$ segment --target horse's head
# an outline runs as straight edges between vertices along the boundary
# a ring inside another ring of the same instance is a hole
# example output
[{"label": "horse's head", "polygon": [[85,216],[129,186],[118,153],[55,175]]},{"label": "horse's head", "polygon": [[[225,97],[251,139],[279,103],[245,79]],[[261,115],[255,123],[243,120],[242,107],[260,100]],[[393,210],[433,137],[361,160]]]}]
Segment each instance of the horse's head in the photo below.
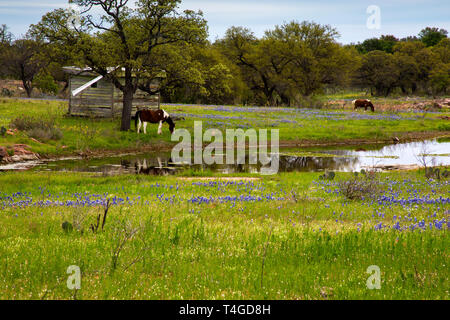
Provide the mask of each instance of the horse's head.
[{"label": "horse's head", "polygon": [[171,133],[172,135],[175,127],[175,124],[171,118],[172,117],[168,117],[165,121],[169,124],[169,129]]}]

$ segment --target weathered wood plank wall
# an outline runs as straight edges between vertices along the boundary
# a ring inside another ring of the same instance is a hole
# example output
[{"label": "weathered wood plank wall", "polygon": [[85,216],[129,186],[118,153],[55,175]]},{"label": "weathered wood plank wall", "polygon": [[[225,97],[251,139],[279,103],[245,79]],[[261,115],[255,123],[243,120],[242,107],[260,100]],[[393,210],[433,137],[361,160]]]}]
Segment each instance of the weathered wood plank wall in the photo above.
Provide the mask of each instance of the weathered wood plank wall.
[{"label": "weathered wood plank wall", "polygon": [[[101,117],[120,117],[122,112],[123,100],[123,93],[107,80],[101,78],[97,83],[83,91],[74,97],[71,96],[69,100],[69,114],[78,116]],[[138,89],[134,95],[132,115],[136,112],[138,107],[141,108],[145,107],[154,108],[158,108],[160,102],[159,95],[150,95]],[[69,90],[71,91],[81,86],[93,78],[92,77],[80,76],[71,76],[69,83]],[[155,82],[151,87],[153,89],[157,89],[159,84]]]}]

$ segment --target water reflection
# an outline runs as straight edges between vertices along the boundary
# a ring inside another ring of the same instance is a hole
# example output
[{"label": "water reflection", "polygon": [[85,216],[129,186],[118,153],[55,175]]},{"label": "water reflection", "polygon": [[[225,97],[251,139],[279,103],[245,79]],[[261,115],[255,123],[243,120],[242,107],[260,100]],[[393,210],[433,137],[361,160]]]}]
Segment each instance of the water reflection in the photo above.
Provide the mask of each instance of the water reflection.
[{"label": "water reflection", "polygon": [[[360,146],[353,149],[339,149],[335,148],[327,149],[320,148],[303,150],[281,150],[279,155],[275,155],[279,160],[279,172],[287,172],[300,171],[305,172],[329,170],[338,171],[358,171],[369,168],[390,169],[403,166],[417,165],[422,166],[424,161],[430,166],[437,165],[450,165],[450,142],[439,142],[434,140],[433,141],[406,143],[382,146],[371,150],[369,146]],[[247,157],[245,164],[221,165],[217,164],[209,165],[186,165],[173,163],[169,153],[151,153],[143,155],[132,155],[86,160],[71,160],[40,163],[33,163],[33,170],[48,171],[96,172],[106,175],[129,174],[168,175],[184,169],[203,171],[207,170],[215,172],[228,173],[239,173],[243,172],[256,173],[261,173],[261,165],[249,165]],[[0,166],[0,170],[7,170],[12,168],[4,168]]]}]

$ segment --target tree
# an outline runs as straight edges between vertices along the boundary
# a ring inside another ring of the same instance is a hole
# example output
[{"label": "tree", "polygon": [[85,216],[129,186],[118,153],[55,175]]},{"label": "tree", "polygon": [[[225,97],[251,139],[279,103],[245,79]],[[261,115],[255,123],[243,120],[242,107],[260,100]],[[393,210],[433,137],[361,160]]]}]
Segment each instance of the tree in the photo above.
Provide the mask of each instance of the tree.
[{"label": "tree", "polygon": [[287,96],[291,100],[296,99],[296,91],[304,96],[308,96],[320,90],[325,83],[330,82],[334,75],[334,65],[333,60],[340,47],[334,40],[339,35],[335,29],[327,25],[322,26],[313,22],[309,22],[305,21],[301,23],[294,21],[280,26],[276,26],[274,30],[266,32],[265,37],[269,44],[274,50],[269,56],[271,57],[271,63],[277,76],[277,83],[281,83],[285,86],[276,85],[276,89],[285,104]]},{"label": "tree", "polygon": [[[207,26],[201,12],[185,11],[181,14],[177,11],[180,0],[140,0],[136,2],[136,8],[130,8],[127,0],[73,0],[82,10],[79,21],[79,26],[70,27],[69,22],[73,13],[62,9],[58,9],[45,15],[40,22],[32,27],[34,33],[42,36],[51,43],[57,43],[79,58],[80,62],[111,81],[116,87],[123,92],[123,106],[121,124],[121,131],[127,131],[130,127],[131,113],[134,94],[138,88],[149,93],[155,93],[149,85],[152,79],[159,77],[162,70],[152,63],[155,53],[159,47],[181,42],[186,43],[204,42],[207,36]],[[116,67],[115,72],[109,67]]]},{"label": "tree", "polygon": [[394,36],[392,35],[383,35],[379,38],[374,38],[368,39],[359,44],[356,45],[356,48],[359,52],[364,54],[375,50],[383,51],[388,53],[392,53],[393,52],[393,48],[399,40]]},{"label": "tree", "polygon": [[275,84],[271,76],[267,63],[267,56],[262,48],[261,43],[249,29],[241,27],[232,27],[227,30],[224,38],[216,42],[216,46],[220,48],[223,53],[227,57],[240,68],[242,79],[246,82],[248,86],[254,93],[254,98],[255,102],[263,104],[267,103],[272,104],[274,103]]},{"label": "tree", "polygon": [[368,86],[375,89],[377,95],[383,95],[387,96],[395,86],[398,78],[398,70],[395,65],[393,56],[383,51],[376,50],[368,53],[363,57],[361,66],[358,71],[357,74],[360,84]]},{"label": "tree", "polygon": [[443,38],[439,43],[432,48],[432,51],[439,56],[440,60],[444,63],[450,63],[450,39],[448,38]]},{"label": "tree", "polygon": [[15,41],[8,47],[0,53],[1,55],[0,59],[5,75],[14,78],[21,80],[28,97],[30,97],[33,89],[33,79],[45,65],[46,61],[39,59],[39,54],[43,48],[41,43],[39,41],[31,39],[20,39]]},{"label": "tree", "polygon": [[400,87],[403,93],[407,93],[407,88],[411,88],[413,94],[417,86],[416,83],[418,79],[419,70],[416,61],[413,56],[406,55],[396,52],[393,56],[393,60],[396,68],[396,72],[398,77],[396,85]]},{"label": "tree", "polygon": [[6,45],[10,45],[13,39],[13,37],[12,33],[8,31],[8,29],[7,25],[3,24],[0,27],[0,46]]},{"label": "tree", "polygon": [[348,64],[349,54],[335,40],[338,34],[333,28],[306,21],[301,22],[293,21],[267,31],[262,39],[257,39],[250,30],[240,27],[233,27],[228,30],[224,39],[220,40],[217,44],[227,56],[240,67],[242,78],[254,93],[257,102],[273,104],[278,101],[285,105],[289,105],[296,101],[299,95],[308,96],[317,92],[326,84],[335,84],[339,82],[338,74],[346,76],[346,72],[342,72]]},{"label": "tree", "polygon": [[430,73],[430,77],[429,75],[431,88],[433,95],[442,94],[446,94],[450,86],[450,63],[445,64],[443,63],[439,63]]},{"label": "tree", "polygon": [[421,41],[428,47],[433,46],[437,44],[444,38],[446,38],[448,33],[447,30],[441,28],[441,29],[434,27],[425,27],[427,28],[421,30],[418,36]]}]

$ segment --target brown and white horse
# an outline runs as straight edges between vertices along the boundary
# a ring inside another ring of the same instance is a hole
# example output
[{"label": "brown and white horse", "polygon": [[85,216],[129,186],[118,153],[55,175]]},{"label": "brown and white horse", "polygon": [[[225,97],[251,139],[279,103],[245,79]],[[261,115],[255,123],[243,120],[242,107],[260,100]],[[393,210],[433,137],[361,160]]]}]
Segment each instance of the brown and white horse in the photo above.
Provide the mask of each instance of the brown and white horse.
[{"label": "brown and white horse", "polygon": [[146,129],[147,123],[159,123],[158,134],[162,134],[162,124],[166,121],[169,125],[169,129],[172,134],[175,128],[175,124],[168,113],[161,109],[157,110],[138,110],[135,115],[135,126],[139,134],[141,126],[143,124],[144,134],[146,134]]},{"label": "brown and white horse", "polygon": [[375,109],[374,106],[370,100],[366,99],[358,99],[352,101],[352,105],[353,105],[355,110],[358,108],[364,108],[367,112],[367,108],[371,108],[371,110],[373,113]]}]

